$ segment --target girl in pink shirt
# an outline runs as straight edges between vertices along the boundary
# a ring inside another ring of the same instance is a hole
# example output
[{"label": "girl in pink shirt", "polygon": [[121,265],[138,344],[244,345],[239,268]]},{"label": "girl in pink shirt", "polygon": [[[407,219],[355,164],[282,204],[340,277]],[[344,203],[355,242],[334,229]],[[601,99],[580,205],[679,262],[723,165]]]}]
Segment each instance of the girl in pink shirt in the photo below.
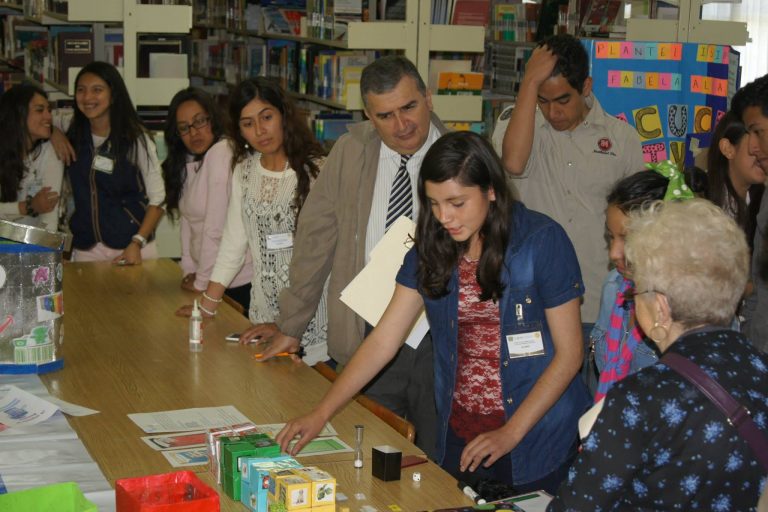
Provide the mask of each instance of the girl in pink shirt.
[{"label": "girl in pink shirt", "polygon": [[[225,136],[224,123],[210,95],[201,89],[190,87],[177,93],[172,100],[164,133],[168,155],[162,166],[166,192],[165,208],[172,219],[180,219],[182,250],[181,264],[183,272],[181,287],[186,290],[200,293],[206,289],[218,254],[230,196],[232,175],[232,151],[230,139]],[[225,293],[241,304],[247,313],[249,307],[252,266],[248,258]]]}]

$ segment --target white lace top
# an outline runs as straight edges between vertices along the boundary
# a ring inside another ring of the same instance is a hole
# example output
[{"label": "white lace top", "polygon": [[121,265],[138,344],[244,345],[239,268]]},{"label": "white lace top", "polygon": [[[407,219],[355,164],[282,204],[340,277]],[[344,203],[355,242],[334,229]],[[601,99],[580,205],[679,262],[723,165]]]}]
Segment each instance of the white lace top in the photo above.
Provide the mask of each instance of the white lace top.
[{"label": "white lace top", "polygon": [[[270,171],[261,166],[261,154],[252,154],[235,167],[231,198],[228,207],[227,218],[216,264],[210,280],[227,285],[234,277],[244,262],[246,250],[250,250],[253,263],[253,274],[249,318],[252,323],[274,322],[278,314],[278,295],[289,283],[289,267],[292,254],[292,242],[296,224],[296,212],[294,207],[297,176],[293,169],[287,168],[283,171]],[[310,365],[327,358],[326,334],[327,330],[326,287],[315,314],[303,336],[301,342],[306,351],[305,362]]]}]

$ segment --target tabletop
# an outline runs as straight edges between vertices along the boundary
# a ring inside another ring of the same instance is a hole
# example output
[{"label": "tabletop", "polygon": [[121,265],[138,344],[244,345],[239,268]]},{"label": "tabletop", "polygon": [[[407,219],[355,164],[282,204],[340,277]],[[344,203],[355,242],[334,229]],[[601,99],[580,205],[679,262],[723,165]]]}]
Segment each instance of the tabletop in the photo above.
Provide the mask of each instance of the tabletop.
[{"label": "tabletop", "polygon": [[[258,348],[223,341],[225,336],[250,326],[247,319],[223,303],[216,318],[205,321],[203,351],[191,352],[188,347],[188,319],[174,316],[175,309],[192,302],[196,295],[180,289],[181,271],[176,262],[160,258],[135,267],[120,267],[105,263],[68,263],[64,265],[65,333],[63,348],[65,368],[41,377],[51,393],[62,399],[98,410],[99,414],[68,419],[112,485],[116,479],[174,471],[160,452],[152,450],[140,438],[146,434],[126,415],[133,413],[232,405],[256,424],[281,423],[310,410],[331,385],[309,366],[283,358],[261,363],[253,358]],[[371,477],[371,447],[384,444],[393,446],[406,454],[423,455],[419,449],[353,400],[333,418],[332,423],[342,440],[354,447],[354,424],[365,425],[363,452],[366,460],[363,469],[353,469],[353,453],[300,457],[302,464],[321,466],[337,478],[340,492],[350,498],[346,505],[354,512],[364,505],[387,511],[395,504],[405,511],[464,506],[471,503],[456,487],[456,481],[432,462],[403,470],[400,482],[384,482]],[[221,493],[221,510],[245,510],[242,506]],[[194,467],[204,481],[214,484],[204,467]],[[411,480],[413,470],[425,476],[419,483]]]}]

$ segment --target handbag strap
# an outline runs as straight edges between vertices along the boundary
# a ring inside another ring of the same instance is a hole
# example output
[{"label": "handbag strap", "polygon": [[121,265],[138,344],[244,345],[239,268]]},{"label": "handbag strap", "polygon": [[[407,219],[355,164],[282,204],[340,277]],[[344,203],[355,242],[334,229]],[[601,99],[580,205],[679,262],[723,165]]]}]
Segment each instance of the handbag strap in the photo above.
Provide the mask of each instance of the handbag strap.
[{"label": "handbag strap", "polygon": [[697,365],[689,359],[677,353],[668,352],[661,357],[660,361],[671,368],[694,385],[713,403],[723,412],[728,419],[728,423],[735,427],[740,435],[750,446],[764,470],[768,472],[768,438],[760,431],[750,415],[749,410],[738,402],[715,380],[710,377]]}]

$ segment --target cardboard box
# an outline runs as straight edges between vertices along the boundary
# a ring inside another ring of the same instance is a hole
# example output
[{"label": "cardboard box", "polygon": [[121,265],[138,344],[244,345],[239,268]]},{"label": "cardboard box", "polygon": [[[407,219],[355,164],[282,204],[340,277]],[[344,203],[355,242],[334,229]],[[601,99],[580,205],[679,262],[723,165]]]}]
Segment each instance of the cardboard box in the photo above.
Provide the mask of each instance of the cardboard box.
[{"label": "cardboard box", "polygon": [[210,429],[206,436],[209,460],[210,460],[210,471],[215,478],[217,484],[222,484],[221,463],[221,458],[220,441],[221,437],[227,437],[240,436],[252,433],[257,429],[256,425],[249,423],[244,423],[235,425]]},{"label": "cardboard box", "polygon": [[302,465],[290,456],[280,456],[272,458],[251,458],[241,459],[241,502],[253,512],[268,512],[268,498],[270,483],[270,472],[293,468],[297,468]]},{"label": "cardboard box", "polygon": [[0,374],[43,373],[63,368],[61,348],[63,340],[63,285],[62,250],[66,241],[66,235],[19,223],[0,220]]},{"label": "cardboard box", "polygon": [[291,468],[270,471],[269,476],[268,503],[279,503],[280,482],[282,479],[293,475]]},{"label": "cardboard box", "polygon": [[279,455],[280,451],[279,445],[265,434],[251,434],[243,436],[223,436],[219,439],[221,454],[221,471],[224,491],[232,500],[240,501],[242,484],[241,480],[240,463],[241,459],[252,457],[270,457]]},{"label": "cardboard box", "polygon": [[294,473],[304,478],[310,483],[311,499],[311,505],[313,508],[325,505],[334,504],[336,500],[336,479],[327,472],[315,467],[306,467],[294,470]]},{"label": "cardboard box", "polygon": [[311,483],[301,476],[292,474],[278,479],[278,488],[277,501],[285,506],[287,511],[306,509],[311,508]]}]

